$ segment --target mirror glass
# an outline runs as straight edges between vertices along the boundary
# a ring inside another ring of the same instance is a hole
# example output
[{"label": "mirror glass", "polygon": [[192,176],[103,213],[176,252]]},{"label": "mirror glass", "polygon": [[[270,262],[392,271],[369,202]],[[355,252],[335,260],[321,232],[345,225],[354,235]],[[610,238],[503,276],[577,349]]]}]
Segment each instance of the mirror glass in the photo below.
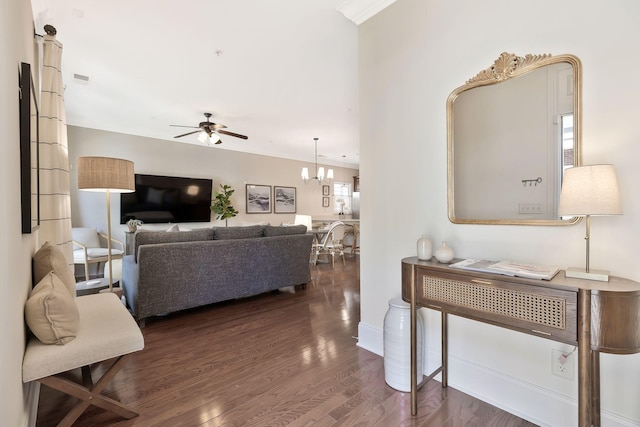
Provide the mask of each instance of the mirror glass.
[{"label": "mirror glass", "polygon": [[556,214],[564,169],[580,165],[580,128],[581,118],[580,103],[581,69],[579,60],[571,55],[528,55],[521,57],[503,52],[492,66],[482,71],[451,93],[447,102],[448,151],[448,199],[449,219],[455,223],[540,225],[565,225],[575,223],[579,218],[561,218]]}]

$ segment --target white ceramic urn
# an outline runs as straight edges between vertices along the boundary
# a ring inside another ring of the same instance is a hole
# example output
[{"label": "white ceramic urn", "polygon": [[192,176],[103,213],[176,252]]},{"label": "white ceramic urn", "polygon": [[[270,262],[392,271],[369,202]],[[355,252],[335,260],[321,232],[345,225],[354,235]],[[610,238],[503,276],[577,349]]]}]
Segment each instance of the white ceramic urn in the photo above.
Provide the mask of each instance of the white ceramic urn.
[{"label": "white ceramic urn", "polygon": [[[384,344],[384,360],[385,382],[396,391],[411,392],[411,345],[410,322],[410,305],[400,298],[389,300],[389,308],[384,318],[383,340]],[[416,378],[419,384],[422,379],[423,373],[423,333],[424,327],[422,317],[417,313],[416,321],[417,333],[417,367]]]}]

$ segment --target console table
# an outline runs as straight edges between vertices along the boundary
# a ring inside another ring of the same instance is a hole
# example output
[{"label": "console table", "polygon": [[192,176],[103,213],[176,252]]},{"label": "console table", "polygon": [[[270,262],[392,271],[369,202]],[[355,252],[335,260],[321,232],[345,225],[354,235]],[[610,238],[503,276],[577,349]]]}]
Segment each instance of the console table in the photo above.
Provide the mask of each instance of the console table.
[{"label": "console table", "polygon": [[[640,283],[619,277],[610,277],[609,283],[569,278],[561,271],[550,281],[527,279],[451,268],[436,261],[422,261],[415,257],[402,259],[402,297],[411,307],[411,413],[417,415],[417,390],[440,372],[443,387],[447,387],[448,376],[447,357],[448,346],[447,327],[447,316],[451,314],[541,337],[577,346],[578,350],[578,395],[579,427],[600,426],[600,384],[599,353],[630,354],[640,352]],[[442,345],[442,357],[441,366],[417,384],[416,310],[421,307],[441,311]]]}]

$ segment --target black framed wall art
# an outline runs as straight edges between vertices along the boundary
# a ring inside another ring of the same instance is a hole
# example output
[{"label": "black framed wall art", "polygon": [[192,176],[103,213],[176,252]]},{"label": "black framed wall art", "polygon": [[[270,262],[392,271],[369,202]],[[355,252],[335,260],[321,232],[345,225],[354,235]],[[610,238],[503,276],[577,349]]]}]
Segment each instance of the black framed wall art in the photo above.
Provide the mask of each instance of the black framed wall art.
[{"label": "black framed wall art", "polygon": [[246,184],[246,213],[271,213],[271,206],[272,202],[271,195],[271,185],[264,185]]},{"label": "black framed wall art", "polygon": [[27,63],[21,63],[19,74],[19,117],[20,139],[21,201],[22,216],[21,221],[23,234],[28,234],[40,227],[40,215],[39,196],[40,190],[39,181],[39,112],[35,87],[31,71],[31,66]]},{"label": "black framed wall art", "polygon": [[296,187],[274,186],[274,213],[296,213]]}]

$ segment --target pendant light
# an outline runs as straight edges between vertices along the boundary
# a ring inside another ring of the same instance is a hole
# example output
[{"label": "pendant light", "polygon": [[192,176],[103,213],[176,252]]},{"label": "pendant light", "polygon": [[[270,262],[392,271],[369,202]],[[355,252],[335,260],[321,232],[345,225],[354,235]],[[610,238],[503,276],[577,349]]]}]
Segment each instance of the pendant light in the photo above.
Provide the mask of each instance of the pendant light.
[{"label": "pendant light", "polygon": [[[309,171],[307,167],[302,167],[301,177],[306,184],[311,180],[317,180],[318,184],[322,184],[325,179],[325,170],[323,166],[318,168],[317,155],[317,149],[318,137],[314,138],[315,144],[315,176],[311,177],[309,175]],[[327,169],[326,179],[330,182],[333,178],[333,169]]]}]

